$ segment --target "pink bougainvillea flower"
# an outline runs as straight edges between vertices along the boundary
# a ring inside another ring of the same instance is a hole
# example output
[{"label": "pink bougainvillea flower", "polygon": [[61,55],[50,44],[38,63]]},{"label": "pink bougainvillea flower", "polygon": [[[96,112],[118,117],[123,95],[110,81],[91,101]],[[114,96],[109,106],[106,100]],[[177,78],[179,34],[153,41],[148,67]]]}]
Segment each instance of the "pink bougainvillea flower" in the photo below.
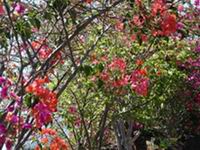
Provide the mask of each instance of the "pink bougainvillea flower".
[{"label": "pink bougainvillea flower", "polygon": [[80,118],[76,118],[75,122],[74,123],[76,127],[80,127],[81,125],[81,119]]},{"label": "pink bougainvillea flower", "polygon": [[79,39],[81,43],[85,43],[86,39],[82,34],[81,36],[80,34]]},{"label": "pink bougainvillea flower", "polygon": [[184,7],[181,3],[180,5],[178,5],[177,9],[180,13],[181,12],[184,10]]},{"label": "pink bougainvillea flower", "polygon": [[6,145],[6,149],[8,150],[11,150],[12,148],[13,143],[10,139],[6,139],[6,143],[5,141]]},{"label": "pink bougainvillea flower", "polygon": [[32,27],[31,32],[35,33],[39,31],[38,28],[33,28]]},{"label": "pink bougainvillea flower", "polygon": [[14,125],[15,124],[19,122],[19,117],[15,115],[13,115],[11,119],[11,121]]},{"label": "pink bougainvillea flower", "polygon": [[6,86],[2,88],[1,91],[1,96],[2,98],[6,98],[8,95],[8,86],[7,88]]},{"label": "pink bougainvillea flower", "polygon": [[14,111],[14,105],[9,106],[6,110],[8,111],[6,112],[10,112]]},{"label": "pink bougainvillea flower", "polygon": [[1,4],[0,6],[0,15],[6,14],[5,13],[4,8]]},{"label": "pink bougainvillea flower", "polygon": [[0,77],[0,85],[4,83],[6,80],[4,77]]},{"label": "pink bougainvillea flower", "polygon": [[194,2],[195,6],[200,6],[200,0],[195,0]]},{"label": "pink bougainvillea flower", "polygon": [[195,49],[195,51],[200,52],[200,46],[197,46]]},{"label": "pink bougainvillea flower", "polygon": [[200,52],[200,45],[198,46],[196,46],[195,50],[196,52]]},{"label": "pink bougainvillea flower", "polygon": [[6,132],[6,128],[4,124],[0,123],[0,134],[5,134]]},{"label": "pink bougainvillea flower", "polygon": [[15,12],[17,12],[19,14],[23,14],[25,12],[25,8],[23,4],[22,3],[18,3],[13,5]]},{"label": "pink bougainvillea flower", "polygon": [[4,134],[0,134],[0,146],[3,146],[4,142],[5,144],[6,136]]},{"label": "pink bougainvillea flower", "polygon": [[147,96],[148,92],[148,87],[149,81],[147,78],[143,78],[141,79],[136,82],[132,82],[131,88],[132,86],[133,90],[135,90],[136,93],[143,96]]},{"label": "pink bougainvillea flower", "polygon": [[5,142],[6,138],[5,133],[6,135],[6,129],[5,125],[4,125],[0,123],[0,146],[2,146]]},{"label": "pink bougainvillea flower", "polygon": [[40,102],[37,104],[36,104],[32,111],[32,113],[34,117],[36,120],[36,127],[39,128],[40,128],[44,125],[48,123],[52,120],[52,113],[46,105]]},{"label": "pink bougainvillea flower", "polygon": [[133,124],[133,128],[136,130],[138,130],[144,127],[143,124],[142,124],[138,122],[134,122]]},{"label": "pink bougainvillea flower", "polygon": [[181,30],[182,28],[183,30],[184,24],[180,22],[179,22],[177,24],[177,29]]},{"label": "pink bougainvillea flower", "polygon": [[15,100],[18,101],[20,100],[20,97],[15,94],[15,93],[11,91],[10,93],[10,97]]},{"label": "pink bougainvillea flower", "polygon": [[75,105],[71,105],[70,107],[69,105],[68,111],[69,113],[74,114],[77,112],[77,109]]},{"label": "pink bougainvillea flower", "polygon": [[26,123],[22,125],[22,128],[27,129],[31,129],[32,128],[32,124],[28,123]]},{"label": "pink bougainvillea flower", "polygon": [[200,104],[200,94],[197,94],[195,97],[195,101],[199,106]]}]

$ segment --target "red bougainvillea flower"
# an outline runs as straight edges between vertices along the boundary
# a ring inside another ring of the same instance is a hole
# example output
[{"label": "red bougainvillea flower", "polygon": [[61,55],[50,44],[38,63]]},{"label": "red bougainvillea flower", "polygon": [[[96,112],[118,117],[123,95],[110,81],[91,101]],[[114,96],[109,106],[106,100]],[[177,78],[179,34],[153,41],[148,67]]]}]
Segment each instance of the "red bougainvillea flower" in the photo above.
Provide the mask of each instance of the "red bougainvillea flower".
[{"label": "red bougainvillea flower", "polygon": [[105,62],[108,61],[108,57],[106,56],[102,56],[100,60]]},{"label": "red bougainvillea flower", "polygon": [[56,111],[57,100],[56,95],[54,92],[52,92],[44,87],[43,88],[43,84],[49,82],[47,77],[43,79],[39,78],[35,79],[35,81],[33,83],[26,87],[26,92],[34,94],[34,95],[39,97],[40,101],[47,105],[50,109],[52,111]]},{"label": "red bougainvillea flower", "polygon": [[134,34],[132,34],[130,40],[131,38],[132,43],[133,42],[137,39],[137,36]]},{"label": "red bougainvillea flower", "polygon": [[50,150],[68,150],[68,146],[65,142],[64,140],[57,136],[58,137],[55,137],[52,141],[50,145]]},{"label": "red bougainvillea flower", "polygon": [[[41,132],[42,136],[41,143],[44,144],[44,147],[41,148],[45,150],[47,149],[54,150],[66,150],[68,149],[68,145],[63,139],[58,136],[56,131],[54,129],[48,128],[43,128]],[[40,150],[40,147],[38,146],[34,149],[36,150]],[[53,138],[49,138],[50,135]]]},{"label": "red bougainvillea flower", "polygon": [[87,3],[90,3],[94,0],[83,0]]},{"label": "red bougainvillea flower", "polygon": [[41,132],[41,134],[45,135],[46,134],[52,135],[56,135],[56,131],[54,129],[48,128],[43,128]]},{"label": "red bougainvillea flower", "polygon": [[52,49],[48,47],[47,43],[46,45],[46,40],[45,39],[41,39],[37,41],[33,41],[32,44],[31,42],[32,46],[37,53],[38,50],[38,54],[41,59],[45,59],[51,54],[52,50]]},{"label": "red bougainvillea flower", "polygon": [[49,141],[49,139],[45,137],[41,139],[41,143],[43,144],[47,144]]},{"label": "red bougainvillea flower", "polygon": [[49,82],[48,76],[44,78],[36,78],[34,82],[33,80],[33,83],[26,87],[26,92],[31,93],[38,97],[39,99],[39,103],[35,105],[33,109],[32,110],[33,116],[35,117],[36,121],[36,125],[37,127],[41,127],[42,125],[46,124],[51,121],[52,117],[51,118],[52,113],[56,111],[57,109],[57,105],[58,99],[57,101],[56,93],[53,92],[42,86],[44,85],[44,84]]},{"label": "red bougainvillea flower", "polygon": [[145,42],[149,39],[148,38],[147,35],[143,34],[141,36],[142,41]]},{"label": "red bougainvillea flower", "polygon": [[150,78],[146,77],[147,73],[146,70],[142,69],[138,70],[136,70],[132,72],[130,80],[132,89],[138,94],[143,96],[147,96],[148,93],[149,79]]},{"label": "red bougainvillea flower", "polygon": [[38,145],[37,145],[34,150],[41,150],[40,146]]},{"label": "red bougainvillea flower", "polygon": [[122,72],[124,72],[124,71],[126,68],[126,63],[124,59],[120,58],[115,58],[108,66],[109,69],[112,70],[118,70]]},{"label": "red bougainvillea flower", "polygon": [[163,20],[161,24],[162,34],[166,36],[168,36],[173,33],[176,32],[177,28],[176,16],[173,14],[169,14],[165,15]]},{"label": "red bougainvillea flower", "polygon": [[108,72],[107,71],[103,71],[100,75],[100,79],[106,82],[107,81],[110,79],[110,76]]},{"label": "red bougainvillea flower", "polygon": [[155,16],[159,14],[163,14],[166,10],[166,8],[165,4],[163,0],[154,0],[154,1],[151,7],[152,15]]},{"label": "red bougainvillea flower", "polygon": [[46,45],[42,46],[42,47],[39,52],[39,55],[41,59],[45,59],[51,54],[52,50],[51,48],[50,48]]},{"label": "red bougainvillea flower", "polygon": [[142,3],[141,0],[135,0],[135,2],[137,6],[141,6]]},{"label": "red bougainvillea flower", "polygon": [[144,17],[138,15],[135,15],[134,17],[133,15],[133,19],[132,23],[137,26],[140,27],[143,25],[144,21]]},{"label": "red bougainvillea flower", "polygon": [[136,60],[136,65],[140,66],[141,65],[144,63],[143,60],[139,59]]},{"label": "red bougainvillea flower", "polygon": [[117,21],[116,25],[115,23],[115,29],[118,31],[122,31],[124,28],[124,23],[120,21]]},{"label": "red bougainvillea flower", "polygon": [[[48,58],[53,51],[52,48],[50,48],[47,44],[47,40],[45,39],[41,39],[39,40],[33,41],[31,44],[34,50],[38,55],[38,57],[42,60],[44,60]],[[63,63],[62,56],[62,55],[61,51],[58,51],[55,55],[51,62],[49,63],[54,64],[59,61],[61,63]]]}]

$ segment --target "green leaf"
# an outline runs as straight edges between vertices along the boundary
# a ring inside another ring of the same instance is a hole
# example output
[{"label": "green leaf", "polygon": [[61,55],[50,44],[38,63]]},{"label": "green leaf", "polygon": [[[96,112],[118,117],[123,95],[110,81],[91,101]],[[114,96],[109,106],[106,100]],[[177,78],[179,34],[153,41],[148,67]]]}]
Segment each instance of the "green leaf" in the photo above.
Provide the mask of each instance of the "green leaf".
[{"label": "green leaf", "polygon": [[102,63],[101,63],[97,65],[96,64],[96,69],[101,72],[104,70],[104,67]]},{"label": "green leaf", "polygon": [[31,103],[32,100],[32,94],[26,94],[24,98],[24,102],[26,106],[30,108],[31,106],[32,101]]},{"label": "green leaf", "polygon": [[43,14],[44,19],[51,20],[52,16],[49,12],[44,12],[44,16]]},{"label": "green leaf", "polygon": [[16,24],[16,31],[20,34],[21,34],[22,37],[29,38],[31,37],[31,27],[29,23],[27,21],[19,20]]},{"label": "green leaf", "polygon": [[99,88],[101,88],[103,86],[104,82],[103,81],[99,79],[97,82],[98,89]]},{"label": "green leaf", "polygon": [[92,74],[93,72],[93,68],[91,66],[87,65],[83,66],[82,66],[80,70],[84,72],[86,76],[88,76]]},{"label": "green leaf", "polygon": [[36,18],[34,19],[35,21],[35,26],[39,29],[41,25],[40,20]]}]

